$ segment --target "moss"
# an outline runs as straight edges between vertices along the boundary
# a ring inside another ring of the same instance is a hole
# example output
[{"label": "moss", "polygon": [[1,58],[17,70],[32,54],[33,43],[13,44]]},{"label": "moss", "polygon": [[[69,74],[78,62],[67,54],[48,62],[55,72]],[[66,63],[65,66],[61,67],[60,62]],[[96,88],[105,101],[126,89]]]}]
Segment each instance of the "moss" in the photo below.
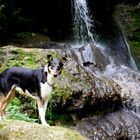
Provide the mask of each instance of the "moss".
[{"label": "moss", "polygon": [[23,140],[29,139],[27,140],[46,140],[44,139],[51,140],[56,140],[60,139],[65,140],[85,140],[85,139],[82,135],[75,131],[67,128],[61,127],[55,126],[57,127],[48,127],[32,123],[28,123],[23,121],[19,121],[7,120],[3,122],[1,122],[2,126],[4,124],[5,126],[6,127],[1,130],[0,131],[0,138],[3,140],[14,140],[18,139]]},{"label": "moss", "polygon": [[14,138],[15,137],[16,139],[20,139],[24,137],[25,133],[23,130],[19,130],[17,131],[12,134]]},{"label": "moss", "polygon": [[21,32],[19,33],[15,33],[9,42],[10,43],[16,44],[20,44],[31,43],[43,41],[41,42],[47,42],[51,40],[48,38],[48,37],[38,33],[28,32]]},{"label": "moss", "polygon": [[132,55],[136,61],[136,63],[139,69],[140,69],[140,14],[136,12],[133,13],[134,21],[133,25],[135,28],[133,32],[132,31],[133,36],[134,37],[130,38],[129,43],[131,47],[130,50],[131,48]]},{"label": "moss", "polygon": [[4,128],[6,125],[2,124],[0,124],[0,130]]},{"label": "moss", "polygon": [[120,23],[122,28],[125,33],[127,39],[130,46],[130,49],[138,67],[140,70],[140,9],[137,8],[137,5],[121,4],[117,6],[115,14],[117,19]]},{"label": "moss", "polygon": [[[46,65],[46,54],[45,52],[34,49],[30,49],[14,48],[10,48],[10,45],[8,49],[8,47],[4,48],[1,50],[1,54],[3,54],[0,58],[1,65],[0,70],[0,72],[7,68],[11,66],[19,66],[31,68],[36,68],[41,66],[42,65]],[[41,59],[41,63],[40,61]]]}]

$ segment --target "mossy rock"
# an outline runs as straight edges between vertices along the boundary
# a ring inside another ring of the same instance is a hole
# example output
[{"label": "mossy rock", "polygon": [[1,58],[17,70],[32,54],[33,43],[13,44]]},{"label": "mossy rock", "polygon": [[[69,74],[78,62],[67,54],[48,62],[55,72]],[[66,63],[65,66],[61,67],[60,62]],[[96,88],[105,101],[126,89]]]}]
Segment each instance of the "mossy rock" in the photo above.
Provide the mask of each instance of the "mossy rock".
[{"label": "mossy rock", "polygon": [[38,33],[28,32],[22,32],[18,33],[15,33],[13,37],[9,42],[11,45],[11,43],[14,44],[28,44],[38,42],[48,42],[51,40],[46,36]]},{"label": "mossy rock", "polygon": [[46,52],[41,51],[43,50],[38,49],[24,48],[20,48],[10,45],[6,46],[5,46],[0,49],[0,72],[1,72],[7,68],[11,66],[20,66],[25,67],[32,68],[34,69],[43,66],[41,65],[46,65],[47,63],[47,57]]},{"label": "mossy rock", "polygon": [[3,140],[59,140],[57,139],[66,140],[83,140],[87,139],[82,136],[82,135],[75,131],[68,128],[60,127],[56,126],[50,127],[45,126],[33,123],[29,123],[22,121],[7,120],[0,122],[0,139]]}]

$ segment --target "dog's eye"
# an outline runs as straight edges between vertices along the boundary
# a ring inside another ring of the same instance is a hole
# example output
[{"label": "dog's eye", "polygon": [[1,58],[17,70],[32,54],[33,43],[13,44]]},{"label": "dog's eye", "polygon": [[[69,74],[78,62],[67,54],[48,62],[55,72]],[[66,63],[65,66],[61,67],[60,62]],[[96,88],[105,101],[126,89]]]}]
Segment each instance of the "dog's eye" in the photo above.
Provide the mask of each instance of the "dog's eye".
[{"label": "dog's eye", "polygon": [[52,65],[51,68],[52,69],[55,67]]}]

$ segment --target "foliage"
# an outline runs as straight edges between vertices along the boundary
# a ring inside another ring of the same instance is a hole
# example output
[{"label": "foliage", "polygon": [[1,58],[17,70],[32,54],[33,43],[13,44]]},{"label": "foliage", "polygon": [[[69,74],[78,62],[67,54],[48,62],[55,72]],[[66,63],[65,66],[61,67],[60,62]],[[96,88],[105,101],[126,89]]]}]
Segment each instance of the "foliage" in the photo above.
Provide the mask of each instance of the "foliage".
[{"label": "foliage", "polygon": [[132,14],[131,12],[131,16],[135,17],[134,18],[133,25],[133,29],[134,29],[132,33],[133,35],[131,39],[130,38],[129,42],[131,46],[131,50],[132,54],[136,61],[138,67],[140,70],[140,13],[139,15],[140,11],[140,10],[135,10]]},{"label": "foliage", "polygon": [[65,123],[70,121],[71,119],[70,115],[69,114],[65,114],[62,110],[56,110],[58,104],[61,104],[61,107],[59,108],[63,108],[63,105],[67,104],[66,103],[67,96],[70,96],[72,93],[70,89],[71,88],[66,88],[58,86],[54,89],[54,92],[53,92],[49,101],[49,104],[47,110],[47,116],[46,114],[48,122],[51,125],[60,124],[58,125],[62,124],[66,124]]},{"label": "foliage", "polygon": [[25,44],[29,43],[40,42],[40,41],[45,42],[47,42],[51,40],[46,36],[42,35],[38,33],[28,32],[18,32],[20,33],[15,33],[8,42],[10,43],[19,44],[23,44],[27,43]]},{"label": "foliage", "polygon": [[36,119],[31,118],[27,115],[29,114],[25,114],[21,113],[20,108],[21,104],[22,105],[20,101],[16,96],[13,101],[9,104],[7,109],[8,113],[7,118],[12,119],[24,120],[30,122],[35,122],[38,120]]},{"label": "foliage", "polygon": [[22,33],[18,33],[14,35],[15,40],[14,38],[13,42],[18,43],[25,43],[29,40],[34,39],[32,38],[36,35],[34,33],[28,32],[20,32]]},{"label": "foliage", "polygon": [[[1,62],[1,66],[0,71],[2,71],[10,66],[19,66],[31,68],[37,68],[42,66],[40,65],[46,65],[46,55],[44,51],[44,53],[41,51],[27,49],[23,50],[22,48],[12,48],[11,50],[9,46],[9,49],[2,49],[4,50],[0,52],[2,54],[0,58],[0,60],[4,61],[5,62]],[[41,63],[40,61],[41,59]],[[6,52],[8,53],[5,53]],[[37,54],[39,55],[36,55]]]},{"label": "foliage", "polygon": [[130,49],[138,67],[140,68],[140,13],[139,15],[140,11],[140,10],[137,5],[127,4],[121,4],[117,6],[116,13],[117,15],[116,16],[122,27],[125,33],[127,39],[130,46]]}]

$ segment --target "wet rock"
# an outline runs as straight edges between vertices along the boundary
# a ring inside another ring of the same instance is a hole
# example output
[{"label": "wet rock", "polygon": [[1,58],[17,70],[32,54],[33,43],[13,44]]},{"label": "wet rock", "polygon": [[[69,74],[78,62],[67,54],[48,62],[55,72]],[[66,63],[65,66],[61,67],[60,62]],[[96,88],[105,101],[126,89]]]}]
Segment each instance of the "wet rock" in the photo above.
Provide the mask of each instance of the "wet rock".
[{"label": "wet rock", "polygon": [[106,65],[108,65],[110,63],[109,58],[106,54],[105,56],[103,49],[100,49],[98,45],[91,44],[87,44],[81,47],[77,50],[73,50],[75,54],[76,55],[77,55],[79,60],[79,64],[83,65],[85,67],[89,67],[92,72],[93,72],[105,69]]},{"label": "wet rock", "polygon": [[125,110],[121,110],[116,112],[115,112],[105,116],[99,117],[101,118],[94,117],[83,119],[82,121],[78,122],[76,126],[72,128],[74,128],[80,132],[81,132],[81,134],[85,136],[90,140],[118,140],[120,139],[125,140],[129,139],[133,140],[137,140],[140,139],[140,121],[139,117],[135,116],[137,115],[131,112],[132,111]]}]

